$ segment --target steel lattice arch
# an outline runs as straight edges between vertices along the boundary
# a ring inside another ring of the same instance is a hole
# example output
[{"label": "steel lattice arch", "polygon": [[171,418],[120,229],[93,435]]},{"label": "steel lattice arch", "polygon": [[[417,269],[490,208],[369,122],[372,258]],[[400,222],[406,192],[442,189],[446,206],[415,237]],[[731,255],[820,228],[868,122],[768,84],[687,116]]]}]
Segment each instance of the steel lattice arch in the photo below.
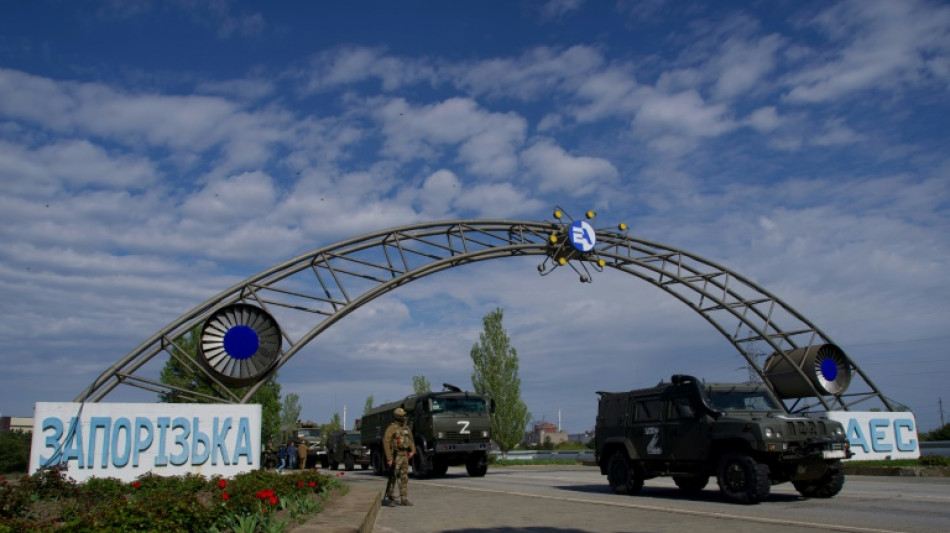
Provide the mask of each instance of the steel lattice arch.
[{"label": "steel lattice arch", "polygon": [[[411,282],[451,268],[482,261],[521,256],[540,256],[539,275],[546,275],[558,268],[572,268],[583,282],[591,281],[592,273],[611,267],[654,285],[699,314],[734,346],[761,380],[785,401],[790,412],[850,410],[869,401],[891,412],[894,407],[863,372],[817,327],[783,301],[736,272],[687,251],[629,235],[623,223],[615,229],[594,229],[585,220],[562,222],[562,212],[556,211],[554,221],[460,220],[412,224],[371,233],[323,247],[277,265],[232,286],[171,322],[105,371],[75,399],[79,402],[99,402],[121,384],[197,402],[246,403],[263,382],[322,332],[364,304]],[[212,386],[213,394],[203,394],[169,385],[148,377],[142,368],[155,357],[171,357]],[[197,364],[181,347],[179,339],[196,327],[202,327],[200,354]],[[275,311],[294,314],[295,323],[305,322],[305,333],[292,336],[271,317]],[[766,344],[772,352],[764,364],[758,363],[754,346]],[[242,387],[243,395],[238,396],[233,388]]]}]

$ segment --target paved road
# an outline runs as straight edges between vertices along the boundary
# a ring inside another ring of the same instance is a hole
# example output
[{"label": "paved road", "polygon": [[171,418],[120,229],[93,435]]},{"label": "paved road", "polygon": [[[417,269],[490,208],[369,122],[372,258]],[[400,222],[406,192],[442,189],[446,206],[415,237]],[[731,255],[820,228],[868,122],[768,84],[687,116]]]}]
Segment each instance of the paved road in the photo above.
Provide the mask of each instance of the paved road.
[{"label": "paved road", "polygon": [[[382,508],[376,523],[375,533],[634,533],[663,532],[760,533],[766,529],[771,533],[811,533],[823,531],[847,531],[864,533],[915,532],[950,532],[950,478],[909,478],[850,476],[839,496],[828,500],[800,498],[790,483],[773,487],[770,499],[758,505],[746,506],[729,503],[719,494],[714,479],[698,498],[684,499],[669,478],[649,480],[639,496],[614,495],[596,468],[582,466],[491,468],[485,478],[469,478],[462,469],[451,469],[446,477],[421,481],[410,478],[410,495],[415,507]],[[385,481],[366,472],[347,473],[348,482],[376,484],[382,491]]]}]

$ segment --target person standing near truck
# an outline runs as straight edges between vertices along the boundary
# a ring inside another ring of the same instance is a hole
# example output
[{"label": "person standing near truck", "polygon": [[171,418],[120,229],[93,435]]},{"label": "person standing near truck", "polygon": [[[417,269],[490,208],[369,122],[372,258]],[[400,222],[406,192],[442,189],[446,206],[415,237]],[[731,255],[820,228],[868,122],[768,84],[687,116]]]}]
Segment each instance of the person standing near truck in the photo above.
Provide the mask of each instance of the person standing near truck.
[{"label": "person standing near truck", "polygon": [[395,506],[395,482],[399,483],[400,502],[404,507],[413,505],[408,498],[408,480],[409,462],[414,455],[416,451],[411,430],[406,422],[406,411],[400,407],[394,410],[393,414],[394,420],[386,429],[383,442],[387,466],[392,469],[391,482],[387,484],[387,490],[388,506]]},{"label": "person standing near truck", "polygon": [[297,443],[296,452],[298,456],[300,469],[306,469],[307,461],[308,447],[306,443],[302,440]]}]

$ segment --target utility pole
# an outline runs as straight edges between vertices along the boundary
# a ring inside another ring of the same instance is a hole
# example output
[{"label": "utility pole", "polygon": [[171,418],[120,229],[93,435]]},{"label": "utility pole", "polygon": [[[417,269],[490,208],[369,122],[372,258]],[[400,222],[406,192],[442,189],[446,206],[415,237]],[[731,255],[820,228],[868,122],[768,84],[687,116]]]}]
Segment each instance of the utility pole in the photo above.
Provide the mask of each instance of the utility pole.
[{"label": "utility pole", "polygon": [[944,414],[943,406],[942,401],[942,397],[938,397],[938,405],[940,421],[940,427],[942,427],[946,424],[946,420]]}]

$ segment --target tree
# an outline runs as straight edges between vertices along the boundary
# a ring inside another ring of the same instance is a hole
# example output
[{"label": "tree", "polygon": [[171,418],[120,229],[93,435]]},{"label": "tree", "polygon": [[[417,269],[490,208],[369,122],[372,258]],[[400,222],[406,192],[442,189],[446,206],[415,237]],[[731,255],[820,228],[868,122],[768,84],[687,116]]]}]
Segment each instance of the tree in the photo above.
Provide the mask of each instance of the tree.
[{"label": "tree", "polygon": [[479,343],[473,346],[470,353],[474,368],[472,380],[476,392],[495,404],[496,410],[491,420],[492,438],[502,451],[503,458],[507,458],[507,451],[512,449],[524,438],[524,430],[530,420],[530,414],[521,397],[519,372],[519,362],[517,352],[510,344],[510,340],[502,325],[503,311],[499,308],[483,317],[484,330],[479,336]]},{"label": "tree", "polygon": [[920,436],[921,440],[950,440],[950,424],[944,424],[944,425],[928,433],[921,434]]},{"label": "tree", "polygon": [[337,431],[342,430],[341,417],[339,413],[334,413],[334,414],[330,422],[322,425],[323,433],[325,437],[330,434]]},{"label": "tree", "polygon": [[301,409],[298,394],[291,393],[284,397],[280,411],[280,427],[281,433],[284,438],[292,434],[299,420]]},{"label": "tree", "polygon": [[[194,327],[175,341],[175,345],[182,349],[169,348],[179,357],[170,357],[161,371],[160,380],[164,384],[191,392],[217,397],[216,386],[205,375],[195,370],[197,366],[198,348],[201,332],[201,325]],[[281,387],[277,380],[277,372],[270,375],[262,386],[251,397],[247,403],[262,405],[262,420],[261,437],[264,444],[279,436],[280,430]],[[159,393],[159,401],[167,403],[207,402],[213,401],[197,396],[193,398],[175,389],[168,392]],[[239,398],[243,398],[250,387],[229,388]],[[182,363],[179,358],[185,359],[186,363]]]},{"label": "tree", "polygon": [[367,413],[373,408],[374,399],[373,395],[369,395],[366,399],[364,406],[363,414],[365,415]]},{"label": "tree", "polygon": [[[192,370],[197,364],[196,359],[198,352],[198,347],[202,325],[197,325],[173,343],[182,350],[178,350],[173,346],[168,349],[178,356],[187,359],[191,364],[182,363],[177,357],[170,357],[161,371],[160,378],[162,383],[188,391],[212,396],[216,396],[214,385],[203,375]],[[183,397],[183,393],[175,390],[165,393],[159,393],[160,402],[171,403],[181,403],[194,402],[194,399]]]},{"label": "tree", "polygon": [[32,432],[24,432],[17,430],[0,432],[0,474],[5,474],[17,472],[26,472],[29,468],[29,464],[31,448]]},{"label": "tree", "polygon": [[281,387],[277,380],[277,374],[275,371],[260,388],[250,398],[249,403],[254,404],[260,404],[262,409],[262,417],[261,442],[265,444],[272,441],[278,437],[280,432]]},{"label": "tree", "polygon": [[431,392],[431,384],[425,376],[413,376],[413,386],[414,394],[418,395],[422,395]]}]

